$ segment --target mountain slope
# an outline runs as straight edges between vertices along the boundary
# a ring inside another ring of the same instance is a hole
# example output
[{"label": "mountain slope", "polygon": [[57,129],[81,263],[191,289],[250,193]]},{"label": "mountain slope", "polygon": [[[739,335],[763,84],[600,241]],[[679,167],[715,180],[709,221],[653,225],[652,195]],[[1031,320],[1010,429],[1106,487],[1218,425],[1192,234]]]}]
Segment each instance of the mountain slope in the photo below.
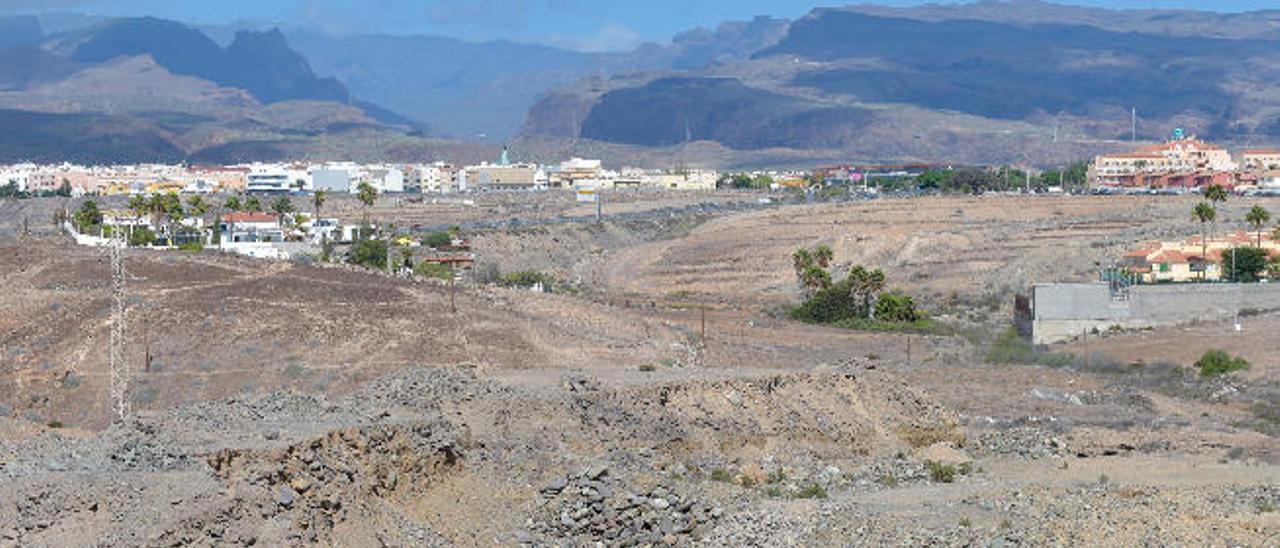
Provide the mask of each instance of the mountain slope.
[{"label": "mountain slope", "polygon": [[319,73],[337,77],[352,89],[354,94],[422,122],[445,134],[483,141],[504,141],[517,131],[531,107],[544,93],[581,78],[603,81],[611,77],[639,71],[671,68],[696,69],[708,64],[738,60],[780,39],[788,22],[763,16],[750,21],[726,22],[713,29],[698,28],[677,35],[670,45],[645,44],[627,53],[586,53],[545,46],[498,41],[478,43],[442,37],[367,35],[339,36],[304,30],[287,30],[288,41],[308,58]]},{"label": "mountain slope", "polygon": [[[974,162],[1059,162],[1128,134],[1131,108],[1141,115],[1140,136],[1161,139],[1175,125],[1213,139],[1269,142],[1280,125],[1280,94],[1273,93],[1280,76],[1280,41],[1258,30],[1246,38],[1225,39],[1197,34],[1183,25],[1177,32],[1132,32],[1075,23],[1064,14],[1061,22],[1023,22],[1019,10],[1039,3],[1015,2],[1003,17],[989,4],[882,11],[902,16],[871,15],[882,8],[817,9],[789,25],[783,38],[743,59],[711,64],[695,71],[665,71],[571,84],[547,94],[530,110],[523,132],[529,138],[585,139],[627,145],[670,146],[701,138],[740,151],[775,148],[822,155]],[[687,91],[693,105],[666,90],[676,80],[734,82]],[[1051,12],[1093,18],[1099,11],[1055,6]],[[967,14],[986,9],[986,18],[947,18],[949,13]],[[689,119],[690,132],[673,126],[673,116]],[[1144,14],[1183,20],[1185,12]],[[746,119],[766,120],[762,125],[742,124]]]},{"label": "mountain slope", "polygon": [[289,100],[326,100],[344,102],[350,100],[347,91],[337,80],[317,77],[306,60],[289,47],[283,35],[277,30],[263,32],[245,31],[238,33],[232,43],[225,49],[197,29],[176,22],[153,18],[131,18],[112,21],[88,31],[69,56],[70,60],[80,63],[95,64],[126,56],[148,55],[159,64],[175,74],[194,76],[226,86],[245,89],[259,99],[267,103]]}]

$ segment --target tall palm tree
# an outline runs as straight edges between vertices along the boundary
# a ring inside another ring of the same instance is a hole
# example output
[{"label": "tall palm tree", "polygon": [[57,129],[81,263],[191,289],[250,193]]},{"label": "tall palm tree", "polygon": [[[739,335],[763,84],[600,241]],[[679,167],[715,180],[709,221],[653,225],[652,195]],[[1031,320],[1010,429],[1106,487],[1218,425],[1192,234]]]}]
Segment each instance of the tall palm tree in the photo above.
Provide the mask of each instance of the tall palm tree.
[{"label": "tall palm tree", "polygon": [[319,220],[321,210],[324,204],[327,199],[328,193],[325,189],[317,189],[313,195],[313,207],[315,218]]},{"label": "tall palm tree", "polygon": [[1251,225],[1257,233],[1257,247],[1261,249],[1262,227],[1270,221],[1271,217],[1269,211],[1259,205],[1254,205],[1246,215],[1245,220]]},{"label": "tall palm tree", "polygon": [[364,207],[364,223],[367,227],[369,223],[369,209],[373,206],[376,201],[378,192],[376,188],[366,181],[361,181],[357,188],[357,197]]},{"label": "tall palm tree", "polygon": [[1202,266],[1200,274],[1203,282],[1207,268],[1205,265],[1208,261],[1207,252],[1207,224],[1216,220],[1217,214],[1216,210],[1208,202],[1202,202],[1197,204],[1193,210],[1192,215],[1193,219],[1199,221],[1202,225]]},{"label": "tall palm tree", "polygon": [[1219,184],[1212,184],[1204,189],[1204,197],[1215,205],[1226,201],[1228,196],[1224,187]]}]

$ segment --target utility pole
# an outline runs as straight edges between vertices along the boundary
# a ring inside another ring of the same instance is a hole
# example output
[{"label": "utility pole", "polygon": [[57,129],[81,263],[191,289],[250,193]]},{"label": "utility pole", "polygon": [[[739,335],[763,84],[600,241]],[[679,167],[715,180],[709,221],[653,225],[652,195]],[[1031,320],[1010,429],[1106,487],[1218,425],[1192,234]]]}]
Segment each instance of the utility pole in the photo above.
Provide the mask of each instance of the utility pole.
[{"label": "utility pole", "polygon": [[456,275],[450,277],[450,281],[449,286],[450,306],[451,314],[455,314],[457,313],[455,297],[456,293]]},{"label": "utility pole", "polygon": [[602,223],[602,213],[603,189],[600,187],[598,185],[594,194],[597,206],[596,217],[597,215],[597,223]]},{"label": "utility pole", "polygon": [[130,413],[129,385],[130,375],[125,349],[126,344],[127,314],[125,287],[126,272],[123,260],[123,251],[126,244],[120,231],[113,231],[110,247],[112,278],[113,311],[109,355],[109,385],[111,404],[118,420],[123,421],[127,420]]},{"label": "utility pole", "polygon": [[908,333],[906,336],[906,361],[908,366],[910,366],[912,362],[911,361],[911,335]]},{"label": "utility pole", "polygon": [[706,306],[700,307],[701,315],[701,328],[700,335],[702,343],[705,347],[706,339]]}]

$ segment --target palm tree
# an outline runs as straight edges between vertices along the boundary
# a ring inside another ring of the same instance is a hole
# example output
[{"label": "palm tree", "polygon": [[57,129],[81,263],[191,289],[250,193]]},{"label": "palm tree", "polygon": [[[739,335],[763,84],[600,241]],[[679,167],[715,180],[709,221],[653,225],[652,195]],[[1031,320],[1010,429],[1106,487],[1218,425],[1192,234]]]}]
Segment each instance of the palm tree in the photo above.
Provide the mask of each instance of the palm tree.
[{"label": "palm tree", "polygon": [[315,218],[319,220],[321,210],[327,198],[328,192],[323,189],[318,189],[314,192],[313,199],[313,207]]},{"label": "palm tree", "polygon": [[814,248],[812,253],[813,261],[820,267],[824,269],[828,268],[834,256],[832,248],[825,244],[820,244]]},{"label": "palm tree", "polygon": [[1271,217],[1269,211],[1259,205],[1254,205],[1246,215],[1245,220],[1251,225],[1257,233],[1257,247],[1261,249],[1262,227],[1270,221]]},{"label": "palm tree", "polygon": [[1216,220],[1216,210],[1208,202],[1202,202],[1197,204],[1193,210],[1192,215],[1193,219],[1199,221],[1202,225],[1202,265],[1200,274],[1203,281],[1207,267],[1204,265],[1208,262],[1207,251],[1207,232],[1206,228],[1207,224]]},{"label": "palm tree", "polygon": [[1226,201],[1228,196],[1226,191],[1222,185],[1218,184],[1213,184],[1205,188],[1204,193],[1204,197],[1215,205]]},{"label": "palm tree", "polygon": [[369,208],[373,206],[377,197],[377,189],[372,185],[366,181],[361,181],[357,188],[357,197],[364,207],[364,223],[366,227],[369,223]]},{"label": "palm tree", "polygon": [[294,211],[294,207],[290,199],[286,196],[281,196],[273,202],[271,208],[273,212],[277,214],[278,218],[278,223],[283,227],[286,215]]},{"label": "palm tree", "polygon": [[880,270],[869,271],[859,264],[853,268],[849,274],[850,288],[853,297],[860,302],[860,314],[864,317],[869,317],[874,296],[883,290],[885,283],[885,274]]},{"label": "palm tree", "polygon": [[[187,199],[188,211],[193,216],[203,219],[206,213],[211,209],[211,205],[204,201],[200,195],[192,195]],[[212,227],[209,232],[212,233]]]}]

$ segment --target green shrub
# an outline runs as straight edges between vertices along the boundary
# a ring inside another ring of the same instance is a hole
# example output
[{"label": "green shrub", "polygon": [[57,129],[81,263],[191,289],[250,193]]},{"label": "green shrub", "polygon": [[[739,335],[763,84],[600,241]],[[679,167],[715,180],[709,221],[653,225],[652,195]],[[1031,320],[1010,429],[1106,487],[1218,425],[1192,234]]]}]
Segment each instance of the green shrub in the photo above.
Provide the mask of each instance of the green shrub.
[{"label": "green shrub", "polygon": [[1251,366],[1248,361],[1240,357],[1233,357],[1223,350],[1213,349],[1206,352],[1195,364],[1199,369],[1200,377],[1211,378],[1241,370],[1247,369]]},{"label": "green shrub", "polygon": [[711,472],[710,477],[713,481],[728,483],[733,483],[733,475],[728,470],[721,468],[716,468]]},{"label": "green shrub", "polygon": [[816,484],[810,484],[796,492],[793,496],[793,498],[802,499],[826,499],[829,495],[823,486]]},{"label": "green shrub", "polygon": [[430,248],[440,248],[450,246],[452,242],[452,238],[448,232],[434,232],[425,236],[421,240],[422,244]]},{"label": "green shrub", "polygon": [[553,276],[538,271],[527,270],[507,274],[501,277],[502,284],[511,287],[530,288],[540,284],[544,289],[549,290],[553,287],[555,280]]},{"label": "green shrub", "polygon": [[847,320],[863,318],[860,312],[861,304],[853,295],[851,289],[852,283],[847,279],[815,292],[813,296],[791,311],[792,318],[802,321],[813,323],[831,324]]},{"label": "green shrub", "polygon": [[128,239],[128,245],[133,247],[144,246],[148,246],[154,243],[157,238],[156,234],[150,229],[143,227],[135,227],[129,232]]},{"label": "green shrub", "polygon": [[644,363],[646,364],[641,364],[638,368],[640,372],[654,372],[656,369],[656,365],[652,363]]},{"label": "green shrub", "polygon": [[355,242],[348,253],[348,260],[350,263],[360,265],[370,269],[381,270],[386,268],[387,255],[388,251],[388,242],[380,240],[372,240],[366,239]]},{"label": "green shrub", "polygon": [[892,474],[886,474],[880,477],[880,483],[888,487],[892,488],[897,486],[899,482],[898,478]]},{"label": "green shrub", "polygon": [[875,305],[875,318],[881,322],[898,323],[912,323],[921,319],[921,315],[915,304],[914,300],[909,296],[898,291],[894,291],[880,296]]},{"label": "green shrub", "polygon": [[438,263],[423,261],[414,267],[414,273],[418,276],[426,278],[432,278],[444,280],[448,280],[452,279],[454,275],[452,270],[445,266]]},{"label": "green shrub", "polygon": [[202,251],[204,248],[203,244],[199,242],[190,242],[182,244],[177,248],[182,251],[197,252]]},{"label": "green shrub", "polygon": [[935,461],[927,461],[925,465],[931,480],[940,483],[950,483],[954,482],[958,472],[954,465],[940,463]]}]

